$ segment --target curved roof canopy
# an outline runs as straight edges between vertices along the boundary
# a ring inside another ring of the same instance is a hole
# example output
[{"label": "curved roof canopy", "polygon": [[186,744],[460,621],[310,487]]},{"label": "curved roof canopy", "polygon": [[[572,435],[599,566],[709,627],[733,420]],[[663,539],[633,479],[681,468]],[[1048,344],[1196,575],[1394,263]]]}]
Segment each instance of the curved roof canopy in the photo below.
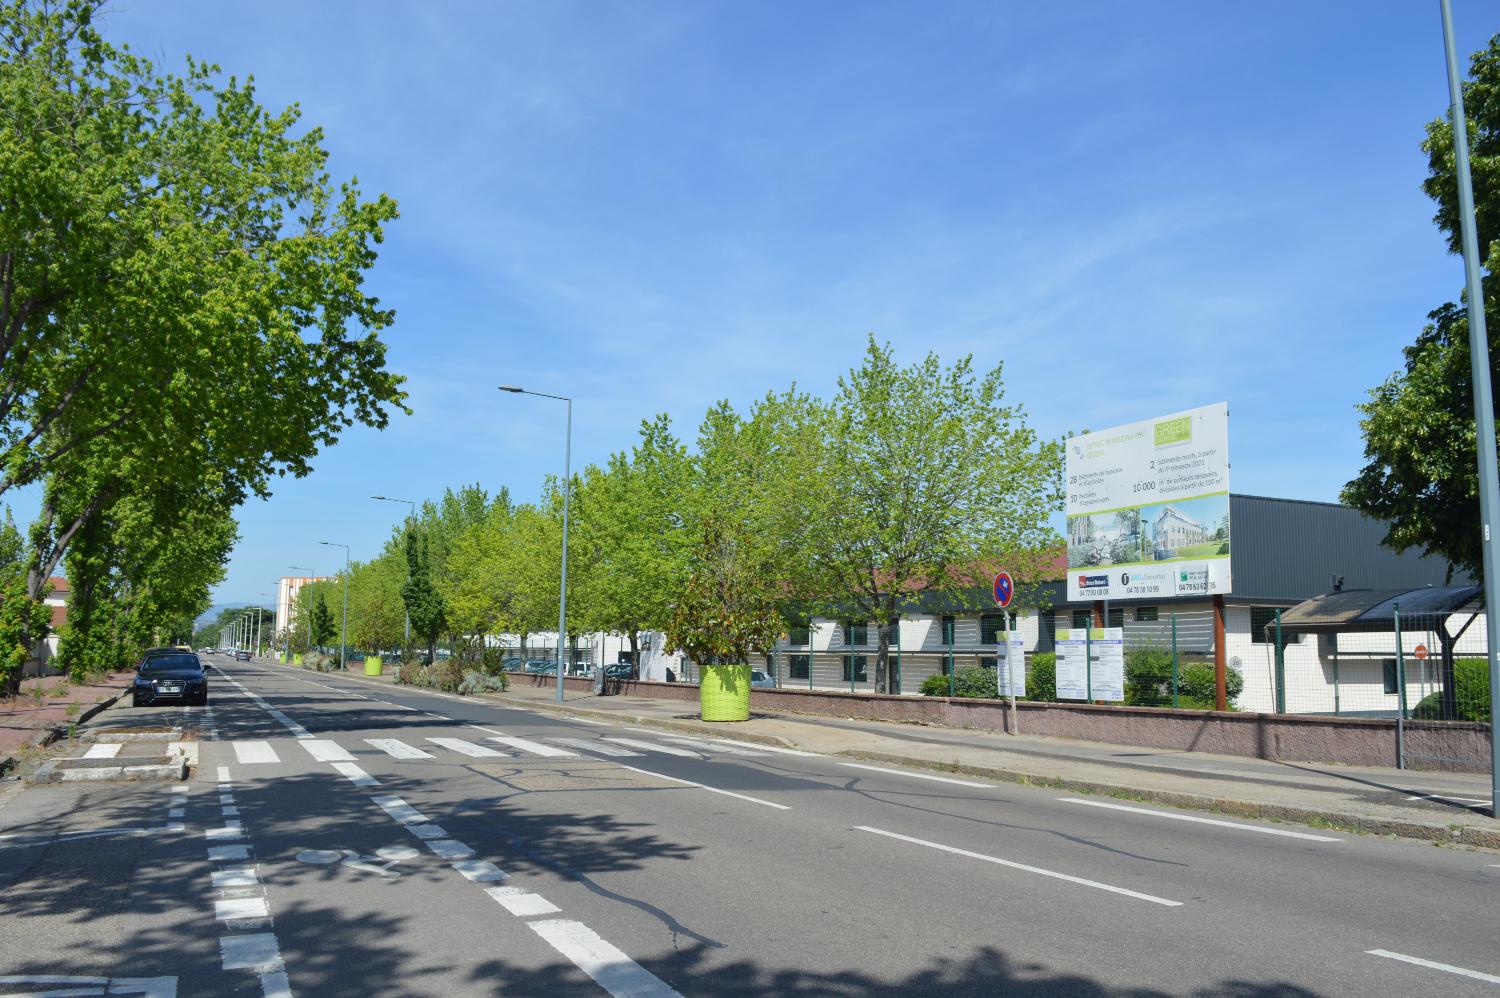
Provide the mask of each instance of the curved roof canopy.
[{"label": "curved roof canopy", "polygon": [[1447,617],[1455,613],[1471,614],[1484,611],[1482,586],[1468,585],[1392,590],[1344,590],[1315,596],[1294,606],[1281,615],[1282,631],[1310,633],[1391,631],[1394,627],[1397,607],[1403,620],[1421,617]]}]

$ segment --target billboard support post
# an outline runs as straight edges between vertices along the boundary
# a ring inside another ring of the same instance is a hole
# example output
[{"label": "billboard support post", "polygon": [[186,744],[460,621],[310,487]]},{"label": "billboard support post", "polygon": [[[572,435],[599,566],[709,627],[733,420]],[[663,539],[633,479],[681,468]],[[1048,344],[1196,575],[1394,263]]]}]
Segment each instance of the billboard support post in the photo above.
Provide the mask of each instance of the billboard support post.
[{"label": "billboard support post", "polygon": [[1215,679],[1215,709],[1219,711],[1227,710],[1225,628],[1225,606],[1223,596],[1215,593],[1212,598],[1213,616]]}]

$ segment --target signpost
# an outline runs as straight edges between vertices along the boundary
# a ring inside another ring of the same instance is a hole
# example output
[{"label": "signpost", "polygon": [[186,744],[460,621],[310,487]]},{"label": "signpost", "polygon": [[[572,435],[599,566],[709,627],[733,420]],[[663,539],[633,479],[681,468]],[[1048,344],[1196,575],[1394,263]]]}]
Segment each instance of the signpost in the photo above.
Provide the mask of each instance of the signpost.
[{"label": "signpost", "polygon": [[[1008,689],[1011,715],[1010,732],[1016,735],[1018,715],[1017,700],[1015,686],[1015,673],[1011,655],[1012,645],[1009,638],[1008,619],[1009,615],[1008,608],[1014,597],[1014,582],[1008,571],[1002,570],[995,575],[992,589],[996,606],[1001,609],[1001,629],[998,636],[996,666],[997,693]],[[1006,683],[1000,683],[1003,660]]]}]

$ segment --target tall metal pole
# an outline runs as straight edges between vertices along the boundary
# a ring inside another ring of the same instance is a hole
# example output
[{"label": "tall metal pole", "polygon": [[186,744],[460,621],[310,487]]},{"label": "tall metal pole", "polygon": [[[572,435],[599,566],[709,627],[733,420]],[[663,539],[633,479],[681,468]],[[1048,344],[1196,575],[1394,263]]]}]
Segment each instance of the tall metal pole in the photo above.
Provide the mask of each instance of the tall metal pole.
[{"label": "tall metal pole", "polygon": [[347,636],[347,611],[350,556],[350,546],[333,542],[319,541],[321,545],[343,547],[346,553],[346,563],[343,575],[343,603],[340,633],[340,671],[346,670]]},{"label": "tall metal pole", "polygon": [[[571,471],[570,467],[571,447],[572,398],[532,391],[510,385],[500,385],[498,389],[509,393],[526,394],[564,401],[567,405],[565,449],[564,499],[560,585],[559,631],[558,630],[556,700],[560,703],[564,698],[564,656],[563,649],[566,633],[567,576],[569,513],[571,485]],[[594,688],[596,693],[602,690],[602,669],[596,674]]]},{"label": "tall metal pole", "polygon": [[[1463,254],[1466,274],[1470,356],[1475,410],[1482,533],[1481,542],[1490,690],[1500,689],[1500,563],[1491,529],[1500,501],[1500,477],[1497,473],[1497,451],[1488,346],[1468,149],[1467,125],[1450,0],[1440,0],[1450,96]],[[1500,816],[1500,736],[1500,697],[1491,696],[1491,736],[1492,816]]]}]

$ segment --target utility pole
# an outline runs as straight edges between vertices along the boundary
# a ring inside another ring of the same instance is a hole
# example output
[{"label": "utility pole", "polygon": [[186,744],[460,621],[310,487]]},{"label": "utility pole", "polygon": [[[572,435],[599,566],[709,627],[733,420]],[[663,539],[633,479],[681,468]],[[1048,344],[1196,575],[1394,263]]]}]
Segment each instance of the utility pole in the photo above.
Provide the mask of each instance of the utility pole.
[{"label": "utility pole", "polygon": [[[1440,0],[1449,88],[1463,255],[1465,264],[1473,402],[1475,410],[1480,507],[1483,580],[1486,617],[1489,689],[1500,690],[1500,565],[1492,529],[1500,499],[1500,478],[1497,474],[1497,454],[1489,354],[1469,158],[1466,118],[1450,0]],[[1500,698],[1490,697],[1491,722],[1492,817],[1500,814],[1500,739],[1493,736],[1500,728]]]},{"label": "utility pole", "polygon": [[346,563],[343,575],[343,607],[340,634],[340,667],[341,671],[346,669],[347,640],[347,616],[350,546],[333,542],[319,541],[321,545],[341,547],[346,551]]},{"label": "utility pole", "polygon": [[[370,496],[374,500],[408,504],[411,508],[408,524],[409,531],[417,519],[415,513],[416,502],[412,500],[399,499],[382,496]],[[410,635],[410,626],[409,609],[404,606],[405,616],[404,632],[403,657],[408,654]],[[408,561],[408,580],[410,581],[410,565]]]}]

